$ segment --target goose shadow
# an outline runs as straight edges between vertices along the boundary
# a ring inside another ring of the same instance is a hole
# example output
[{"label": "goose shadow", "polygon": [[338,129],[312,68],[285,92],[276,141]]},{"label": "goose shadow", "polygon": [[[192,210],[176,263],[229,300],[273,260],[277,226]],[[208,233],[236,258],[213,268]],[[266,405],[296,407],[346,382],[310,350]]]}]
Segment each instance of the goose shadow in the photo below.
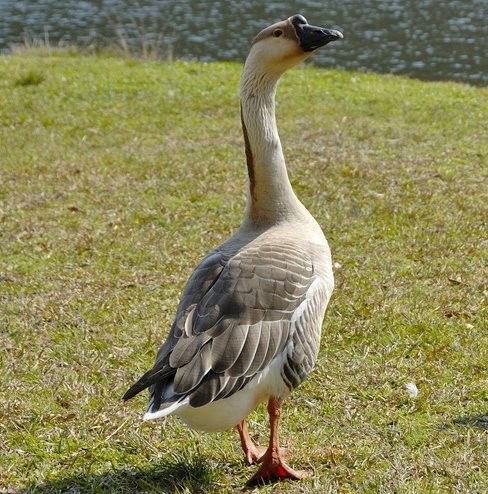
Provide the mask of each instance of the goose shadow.
[{"label": "goose shadow", "polygon": [[470,428],[477,429],[488,430],[488,413],[483,414],[478,414],[462,416],[451,420],[450,422],[440,424],[438,427],[439,430],[444,430],[448,429],[453,426]]},{"label": "goose shadow", "polygon": [[479,428],[483,429],[488,430],[488,413],[484,414],[480,414],[460,417],[453,420],[452,422],[454,425],[458,425],[475,428]]},{"label": "goose shadow", "polygon": [[140,469],[120,469],[93,475],[80,474],[40,484],[32,484],[14,492],[18,494],[43,494],[68,493],[72,494],[91,493],[116,494],[141,493],[174,493],[179,492],[204,493],[213,492],[215,487],[214,480],[214,472],[208,461],[198,455],[190,459],[181,457],[166,459],[151,467]]}]

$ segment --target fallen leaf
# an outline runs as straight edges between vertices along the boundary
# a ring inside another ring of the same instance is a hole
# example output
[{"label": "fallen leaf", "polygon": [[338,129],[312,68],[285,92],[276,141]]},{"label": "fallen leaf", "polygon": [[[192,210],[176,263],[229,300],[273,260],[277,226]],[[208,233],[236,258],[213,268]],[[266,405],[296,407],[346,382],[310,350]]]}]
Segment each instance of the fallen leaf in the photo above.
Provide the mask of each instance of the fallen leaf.
[{"label": "fallen leaf", "polygon": [[466,283],[464,283],[460,280],[455,278],[449,277],[448,276],[448,281],[452,283],[453,284],[459,285],[463,285]]},{"label": "fallen leaf", "polygon": [[69,421],[76,417],[76,414],[74,413],[70,413],[60,419],[64,422]]}]

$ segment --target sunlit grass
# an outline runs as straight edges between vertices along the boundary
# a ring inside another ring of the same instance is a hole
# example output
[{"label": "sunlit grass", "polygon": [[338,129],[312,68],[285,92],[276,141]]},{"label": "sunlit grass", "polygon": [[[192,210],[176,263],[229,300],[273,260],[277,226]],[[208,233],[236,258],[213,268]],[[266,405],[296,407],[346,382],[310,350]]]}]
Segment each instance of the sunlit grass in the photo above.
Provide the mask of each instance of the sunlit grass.
[{"label": "sunlit grass", "polygon": [[[159,63],[117,58],[27,54],[0,58],[0,260],[0,389],[0,487],[38,492],[236,492],[254,470],[244,466],[235,432],[204,436],[190,431],[171,417],[162,424],[142,423],[145,395],[124,405],[119,397],[152,362],[156,349],[168,331],[183,283],[202,254],[228,236],[240,222],[245,196],[245,170],[237,88],[241,68],[238,64]],[[337,287],[324,323],[323,343],[316,371],[291,397],[284,412],[283,442],[291,447],[290,464],[314,473],[308,481],[280,486],[279,492],[486,492],[488,472],[486,418],[488,414],[486,296],[487,136],[488,90],[458,84],[426,83],[403,78],[304,68],[286,74],[279,90],[277,111],[282,138],[295,190],[323,227],[334,253]],[[264,445],[268,429],[263,409],[249,421],[254,437]],[[412,381],[421,391],[416,399],[410,398],[403,387]]]}]

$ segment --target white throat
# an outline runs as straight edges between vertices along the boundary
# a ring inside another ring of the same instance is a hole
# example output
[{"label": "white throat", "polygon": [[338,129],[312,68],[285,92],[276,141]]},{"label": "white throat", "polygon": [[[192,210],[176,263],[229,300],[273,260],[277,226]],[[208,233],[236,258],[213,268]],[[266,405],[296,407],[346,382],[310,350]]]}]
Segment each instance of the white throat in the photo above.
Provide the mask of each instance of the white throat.
[{"label": "white throat", "polygon": [[249,186],[246,213],[246,219],[259,223],[270,223],[277,222],[303,215],[306,210],[294,193],[289,180],[275,118],[275,95],[280,73],[269,71],[264,71],[251,52],[246,62],[241,80],[241,113],[249,177]]}]

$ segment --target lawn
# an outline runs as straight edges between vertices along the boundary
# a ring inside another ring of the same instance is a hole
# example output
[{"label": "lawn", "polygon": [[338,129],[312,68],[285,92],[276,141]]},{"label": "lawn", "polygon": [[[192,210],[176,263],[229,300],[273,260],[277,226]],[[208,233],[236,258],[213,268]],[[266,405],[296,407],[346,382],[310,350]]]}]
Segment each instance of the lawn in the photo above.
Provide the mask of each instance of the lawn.
[{"label": "lawn", "polygon": [[[0,492],[54,493],[239,492],[256,467],[244,466],[236,431],[207,435],[189,431],[173,416],[162,422],[142,423],[146,395],[124,404],[120,396],[152,363],[157,347],[168,332],[183,284],[198,260],[239,226],[245,200],[245,162],[239,115],[238,82],[242,66],[230,63],[170,63],[54,52],[45,56],[29,54],[0,58]],[[290,465],[313,473],[303,482],[256,488],[256,492],[353,493],[484,493],[488,491],[488,374],[487,279],[488,89],[450,83],[426,83],[405,78],[304,67],[286,74],[277,96],[278,122],[290,173],[297,194],[322,225],[331,246],[335,264],[336,288],[324,322],[322,346],[315,372],[288,400],[283,415],[282,442],[290,447]],[[264,408],[250,416],[251,435],[264,446],[268,429]],[[420,389],[417,398],[410,397],[404,386],[412,381]]]}]

